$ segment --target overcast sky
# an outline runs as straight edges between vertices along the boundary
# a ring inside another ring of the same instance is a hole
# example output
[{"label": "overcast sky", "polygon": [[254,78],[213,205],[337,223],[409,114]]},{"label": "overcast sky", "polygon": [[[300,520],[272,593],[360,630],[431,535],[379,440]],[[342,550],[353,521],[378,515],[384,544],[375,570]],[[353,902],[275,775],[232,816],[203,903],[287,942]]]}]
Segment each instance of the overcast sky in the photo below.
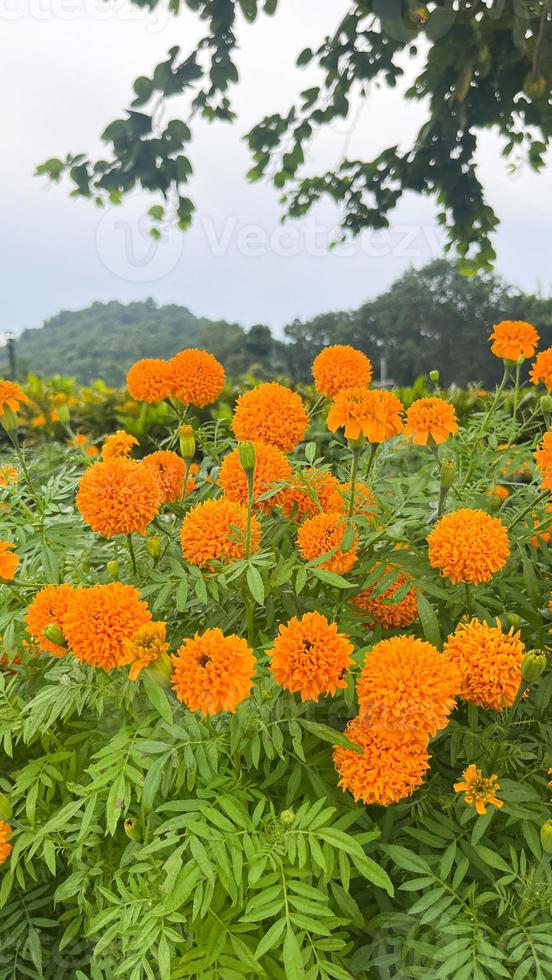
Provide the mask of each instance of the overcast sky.
[{"label": "overcast sky", "polygon": [[[132,80],[139,74],[148,74],[173,43],[189,48],[202,31],[196,17],[187,10],[175,20],[160,10],[151,15],[120,0],[0,0],[0,83],[6,96],[3,107],[4,150],[0,156],[0,267],[2,271],[0,330],[37,326],[60,310],[83,308],[95,300],[138,300],[152,295],[158,302],[185,304],[196,314],[250,324],[264,321],[279,331],[286,322],[330,309],[351,308],[384,289],[410,265],[419,265],[442,254],[433,203],[409,194],[393,215],[390,231],[382,235],[368,232],[348,248],[327,252],[337,216],[327,203],[302,222],[280,226],[277,194],[268,183],[249,185],[244,176],[251,163],[241,135],[266,112],[287,110],[297,90],[311,84],[312,76],[294,68],[295,55],[304,47],[315,43],[334,27],[346,0],[280,0],[281,11],[274,19],[262,18],[255,26],[241,24],[239,63],[241,83],[233,96],[241,117],[234,126],[197,124],[191,154],[195,172],[189,193],[199,207],[192,230],[185,235],[169,230],[163,242],[155,245],[146,235],[142,216],[153,201],[141,194],[122,207],[99,210],[87,201],[70,199],[65,186],[47,186],[43,179],[32,177],[37,162],[72,151],[100,152],[99,132],[129,104]],[[487,134],[480,150],[481,172],[490,200],[503,221],[496,239],[499,272],[508,280],[528,290],[551,291],[550,248],[552,197],[549,173],[539,177],[525,166],[513,176],[507,172],[496,137]],[[398,90],[373,89],[354,123],[337,122],[313,144],[308,162],[313,170],[335,165],[344,152],[369,158],[385,145],[410,139],[424,115],[421,108],[405,102]],[[169,103],[166,120],[177,116],[183,102]]]}]

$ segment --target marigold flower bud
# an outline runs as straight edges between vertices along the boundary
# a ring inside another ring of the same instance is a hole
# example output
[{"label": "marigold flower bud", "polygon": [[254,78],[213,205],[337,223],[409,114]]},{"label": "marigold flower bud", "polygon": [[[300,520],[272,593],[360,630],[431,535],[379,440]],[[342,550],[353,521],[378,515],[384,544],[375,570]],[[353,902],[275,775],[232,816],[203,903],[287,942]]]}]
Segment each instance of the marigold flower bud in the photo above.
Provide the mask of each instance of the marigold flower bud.
[{"label": "marigold flower bud", "polygon": [[112,579],[117,580],[119,576],[120,564],[119,560],[114,559],[107,562],[107,570]]},{"label": "marigold flower bud", "polygon": [[196,444],[194,431],[191,425],[181,425],[179,429],[179,441],[181,456],[186,460],[192,460],[195,454]]},{"label": "marigold flower bud", "polygon": [[70,411],[68,406],[65,402],[60,404],[56,404],[56,410],[59,421],[66,425],[70,419]]},{"label": "marigold flower bud", "polygon": [[238,454],[241,465],[246,473],[253,473],[255,469],[256,459],[255,446],[250,442],[240,442],[238,445]]},{"label": "marigold flower bud", "polygon": [[514,613],[508,613],[506,618],[507,624],[517,630],[521,626],[521,622],[522,622],[521,618],[518,614]]},{"label": "marigold flower bud", "polygon": [[440,378],[440,374],[439,370],[435,369],[434,369],[429,372],[429,379],[434,383],[438,383]]},{"label": "marigold flower bud", "polygon": [[295,820],[295,812],[291,809],[285,809],[280,815],[280,822],[283,826],[287,828],[292,826]]},{"label": "marigold flower bud", "polygon": [[60,627],[53,623],[45,627],[43,632],[46,639],[55,644],[62,647],[66,647],[67,646],[64,635]]},{"label": "marigold flower bud", "polygon": [[7,433],[17,431],[18,427],[18,420],[17,415],[8,405],[4,405],[4,409],[3,413],[0,417],[0,423]]},{"label": "marigold flower bud", "polygon": [[547,394],[540,397],[540,406],[542,411],[547,414],[552,412],[552,395]]},{"label": "marigold flower bud", "polygon": [[0,819],[6,821],[11,818],[13,813],[11,804],[9,800],[5,794],[0,793]]},{"label": "marigold flower bud", "polygon": [[140,822],[137,818],[130,817],[125,819],[124,824],[124,829],[127,836],[131,841],[140,842],[142,839],[142,826]]},{"label": "marigold flower bud", "polygon": [[533,683],[539,680],[543,673],[546,667],[547,661],[546,655],[539,651],[533,650],[525,653],[522,660],[521,667],[521,671],[522,679],[529,683]]},{"label": "marigold flower bud", "polygon": [[160,688],[166,688],[170,685],[170,680],[173,669],[171,657],[166,653],[162,653],[145,671],[150,679]]},{"label": "marigold flower bud", "polygon": [[453,484],[456,476],[457,468],[455,460],[451,457],[446,457],[442,462],[440,474],[440,484],[442,488],[449,489]]},{"label": "marigold flower bud", "polygon": [[549,819],[541,826],[540,835],[542,845],[544,853],[549,855],[552,854],[552,819]]},{"label": "marigold flower bud", "polygon": [[159,557],[161,549],[161,540],[159,536],[155,536],[153,537],[149,537],[146,542],[146,546],[148,553],[152,558],[156,559]]}]

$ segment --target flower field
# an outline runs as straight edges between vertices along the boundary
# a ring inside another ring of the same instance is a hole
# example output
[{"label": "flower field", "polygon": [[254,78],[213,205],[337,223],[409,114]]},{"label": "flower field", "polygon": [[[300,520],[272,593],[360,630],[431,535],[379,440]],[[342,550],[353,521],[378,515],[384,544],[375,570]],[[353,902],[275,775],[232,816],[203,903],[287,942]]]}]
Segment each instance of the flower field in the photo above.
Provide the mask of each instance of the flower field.
[{"label": "flower field", "polygon": [[[342,345],[325,348],[313,361],[313,390],[296,391],[277,381],[245,386],[236,398],[214,354],[187,348],[170,360],[140,360],[130,369],[124,394],[97,386],[80,399],[70,385],[0,381],[0,421],[4,435],[0,474],[0,978],[175,980],[414,978],[476,980],[552,978],[552,721],[550,534],[552,530],[552,349],[538,352],[539,336],[528,323],[503,321],[491,333],[489,356],[504,361],[504,377],[496,392],[447,396],[433,371],[423,392],[399,393],[373,386],[372,365],[364,353]],[[531,386],[519,382],[529,361]]]}]

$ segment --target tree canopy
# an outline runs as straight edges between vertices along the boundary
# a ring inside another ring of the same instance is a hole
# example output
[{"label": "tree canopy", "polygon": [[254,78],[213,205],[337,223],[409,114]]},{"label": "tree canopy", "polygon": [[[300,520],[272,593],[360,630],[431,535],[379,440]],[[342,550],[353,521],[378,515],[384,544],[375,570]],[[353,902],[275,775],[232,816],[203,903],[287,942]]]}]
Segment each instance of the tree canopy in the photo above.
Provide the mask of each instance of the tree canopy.
[{"label": "tree canopy", "polygon": [[[477,171],[476,155],[481,131],[491,128],[501,136],[504,157],[520,156],[539,171],[552,134],[552,0],[435,0],[426,4],[413,0],[360,0],[352,3],[332,34],[321,41],[316,37],[316,8],[313,4],[313,46],[297,54],[300,67],[313,62],[318,68],[319,83],[303,90],[286,113],[269,112],[246,135],[253,159],[248,178],[253,181],[268,175],[282,196],[284,216],[303,217],[324,196],[340,205],[342,236],[356,235],[365,228],[381,228],[406,190],[430,196],[437,202],[439,222],[446,227],[448,246],[461,257],[463,268],[490,268],[495,257],[491,237],[499,219],[486,199]],[[102,136],[107,146],[105,158],[93,160],[84,152],[44,161],[37,170],[56,181],[68,173],[75,195],[117,203],[136,187],[158,196],[149,211],[154,237],[159,237],[161,221],[173,213],[182,229],[189,227],[196,206],[185,190],[193,169],[190,153],[194,119],[231,122],[235,119],[230,90],[239,80],[235,58],[241,22],[277,14],[279,0],[169,0],[169,9],[176,17],[185,5],[207,24],[205,35],[190,52],[175,44],[150,76],[142,75],[134,81],[134,98],[122,116],[109,123]],[[399,141],[368,159],[342,159],[335,170],[314,174],[306,163],[308,146],[322,128],[347,117],[373,84],[395,86],[405,73],[405,54],[414,56],[418,71],[405,96],[428,107],[426,119],[411,145],[401,149]],[[185,93],[189,98],[188,116],[164,123],[166,102]],[[133,4],[153,10],[162,0],[132,0]]]}]

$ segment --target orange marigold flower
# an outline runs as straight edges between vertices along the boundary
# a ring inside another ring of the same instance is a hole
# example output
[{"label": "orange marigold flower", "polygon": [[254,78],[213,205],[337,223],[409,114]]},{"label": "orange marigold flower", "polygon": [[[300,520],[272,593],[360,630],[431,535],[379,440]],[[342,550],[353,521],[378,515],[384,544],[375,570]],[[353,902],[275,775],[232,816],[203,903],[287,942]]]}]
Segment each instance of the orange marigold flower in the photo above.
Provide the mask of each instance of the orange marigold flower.
[{"label": "orange marigold flower", "polygon": [[510,496],[510,492],[508,488],[501,485],[492,486],[487,492],[486,495],[487,496],[497,503],[500,503],[506,500]]},{"label": "orange marigold flower", "polygon": [[[549,544],[551,537],[551,532],[548,530],[539,530],[539,527],[542,521],[535,512],[532,516],[532,524],[535,531],[534,535],[531,536],[530,541],[532,546],[535,550],[539,550],[542,545]],[[547,514],[552,514],[552,502],[545,505],[545,510]]]},{"label": "orange marigold flower", "polygon": [[75,448],[80,448],[85,455],[91,458],[99,455],[99,451],[98,447],[89,444],[87,436],[79,432],[74,438],[68,440],[68,445]]},{"label": "orange marigold flower", "polygon": [[321,511],[338,511],[343,509],[343,499],[340,492],[341,484],[331,473],[313,468],[302,469],[294,473],[287,488],[278,496],[278,502],[287,517],[293,518],[298,522],[302,521],[306,516],[313,516]]},{"label": "orange marigold flower", "polygon": [[16,546],[15,544],[4,540],[0,540],[0,580],[8,581],[13,579],[20,560],[19,555],[10,553]]},{"label": "orange marigold flower", "polygon": [[353,646],[346,635],[339,633],[337,625],[328,621],[325,616],[317,612],[308,612],[300,619],[293,617],[286,626],[281,624],[270,655],[270,669],[276,682],[286,690],[300,694],[302,701],[309,700],[317,701],[321,694],[335,695],[336,690],[347,686],[345,675],[352,661]]},{"label": "orange marigold flower", "polygon": [[454,791],[465,794],[464,799],[467,804],[473,806],[479,815],[485,815],[487,811],[486,805],[491,804],[498,808],[503,807],[503,801],[496,798],[496,792],[500,790],[497,776],[493,774],[489,777],[484,777],[483,772],[471,763],[462,774],[462,781],[454,784]]},{"label": "orange marigold flower", "polygon": [[378,642],[367,655],[357,685],[357,693],[362,718],[372,726],[390,729],[396,728],[433,736],[447,724],[448,716],[455,706],[455,698],[460,686],[460,677],[458,669],[449,659],[430,644],[413,636],[396,636]]},{"label": "orange marigold flower", "polygon": [[320,394],[328,398],[334,398],[337,393],[346,388],[357,387],[361,388],[368,387],[372,379],[372,365],[370,360],[363,352],[348,345],[331,345],[322,350],[315,359],[312,366],[312,372],[316,389]]},{"label": "orange marigold flower", "polygon": [[45,628],[53,624],[63,631],[63,620],[74,594],[74,588],[69,584],[55,585],[51,584],[39,591],[34,597],[27,610],[26,619],[27,630],[40,651],[47,652],[54,656],[62,657],[68,653],[66,648],[50,641],[44,634]]},{"label": "orange marigold flower", "polygon": [[356,440],[363,434],[371,443],[380,443],[397,435],[403,431],[403,422],[401,417],[403,410],[402,404],[396,396],[389,391],[358,388],[350,388],[339,391],[328,413],[327,422],[328,429],[332,432],[344,427],[345,438]]},{"label": "orange marigold flower", "polygon": [[382,569],[382,573],[376,584],[360,593],[352,599],[352,604],[369,615],[369,623],[379,622],[385,629],[397,629],[409,626],[417,619],[418,613],[416,594],[412,587],[403,598],[395,601],[395,594],[411,581],[411,577],[399,572],[391,585],[378,594],[374,595],[379,582],[393,571],[397,571],[396,567],[388,564]]},{"label": "orange marigold flower", "polygon": [[219,628],[213,628],[186,640],[173,658],[174,671],[172,676],[173,688],[177,697],[192,711],[200,711],[205,717],[224,711],[234,712],[236,708],[251,692],[256,663],[254,655],[244,639],[233,634],[225,636]]},{"label": "orange marigold flower", "polygon": [[[276,446],[257,441],[253,443],[255,454],[255,466],[253,476],[253,483],[254,501],[262,509],[267,511],[279,504],[282,496],[281,490],[264,500],[258,501],[261,496],[273,490],[275,486],[291,479],[292,474],[291,467],[285,455]],[[247,477],[240,460],[239,449],[238,447],[224,457],[220,470],[218,481],[226,498],[242,504],[247,504],[248,492]]]},{"label": "orange marigold flower", "polygon": [[342,542],[348,523],[342,513],[333,511],[319,513],[305,520],[299,528],[297,540],[299,552],[306,561],[312,561],[329,552],[334,552],[328,559],[318,564],[319,568],[341,573],[349,571],[355,563],[357,558],[357,537],[350,548],[344,552],[342,548]]},{"label": "orange marigold flower", "polygon": [[147,606],[141,599],[138,590],[128,585],[115,582],[75,589],[63,619],[63,630],[69,649],[77,659],[108,672],[115,668],[130,663],[130,658],[127,643],[134,636],[140,627],[151,621],[151,615]]},{"label": "orange marigold flower", "polygon": [[19,474],[16,468],[10,465],[5,465],[0,467],[0,487],[6,487],[17,482],[19,478]]},{"label": "orange marigold flower", "polygon": [[138,461],[122,458],[117,458],[93,464],[82,476],[77,495],[77,506],[84,520],[95,531],[108,538],[118,534],[137,533],[145,536],[147,527],[157,514],[161,501],[161,492],[159,482],[151,468]]},{"label": "orange marigold flower", "polygon": [[31,426],[34,428],[42,427],[46,425],[46,419],[44,415],[38,415],[31,419]]},{"label": "orange marigold flower", "polygon": [[536,451],[535,456],[536,465],[539,470],[542,477],[542,485],[545,489],[552,490],[552,430],[544,434],[541,444]]},{"label": "orange marigold flower", "polygon": [[409,731],[376,729],[365,726],[360,718],[355,718],[348,725],[345,733],[349,740],[362,748],[362,752],[335,746],[333,757],[341,788],[350,792],[356,801],[387,806],[408,797],[422,784],[430,763],[427,750],[428,740],[418,736]]},{"label": "orange marigold flower", "polygon": [[222,365],[212,354],[198,349],[190,348],[180,352],[169,361],[169,368],[173,396],[181,402],[199,407],[203,407],[216,401],[219,397],[224,386],[225,374]]},{"label": "orange marigold flower", "polygon": [[458,425],[454,406],[438,397],[417,398],[406,412],[406,422],[404,433],[415,445],[427,445],[429,438],[438,445],[443,443],[458,431]]},{"label": "orange marigold flower", "polygon": [[[372,522],[376,521],[377,503],[375,497],[370,487],[362,481],[355,481],[355,491],[353,513],[355,516],[367,518]],[[343,509],[347,512],[349,506],[351,493],[351,483],[348,481],[341,485],[342,503]]]},{"label": "orange marigold flower", "polygon": [[116,432],[107,436],[103,443],[101,452],[104,460],[126,457],[130,456],[133,446],[139,445],[139,441],[132,435],[123,430],[117,430]]},{"label": "orange marigold flower", "polygon": [[308,417],[302,401],[299,395],[276,382],[261,385],[243,394],[238,398],[231,427],[238,441],[261,441],[275,446],[285,452],[291,452],[303,438],[308,428]]},{"label": "orange marigold flower", "polygon": [[130,395],[137,401],[151,403],[163,401],[171,394],[171,376],[168,363],[164,360],[147,358],[138,361],[131,367],[127,375],[127,387]]},{"label": "orange marigold flower", "polygon": [[[219,498],[214,500],[207,500],[193,507],[185,516],[181,530],[181,544],[184,557],[192,564],[202,566],[208,565],[215,561],[230,561],[245,558],[245,541],[247,517],[247,508],[225,498]],[[261,528],[257,519],[252,517],[251,553],[258,551],[260,546]]]},{"label": "orange marigold flower", "polygon": [[141,671],[160,659],[168,652],[169,645],[166,641],[166,624],[162,622],[145,622],[134,634],[132,638],[125,640],[125,653],[130,664],[129,680],[136,681]]},{"label": "orange marigold flower", "polygon": [[490,626],[474,618],[468,622],[461,622],[445,643],[444,652],[457,667],[461,675],[460,698],[484,708],[500,710],[513,704],[521,681],[521,663],[525,648],[519,633],[512,628],[505,634],[497,621],[497,626]]},{"label": "orange marigold flower", "polygon": [[544,384],[548,391],[552,393],[552,346],[538,354],[530,370],[530,379],[536,386],[540,381]]},{"label": "orange marigold flower", "polygon": [[12,845],[8,842],[13,832],[11,825],[0,819],[0,864],[6,863],[12,851]]},{"label": "orange marigold flower", "polygon": [[13,412],[19,412],[21,404],[30,404],[30,400],[17,383],[8,380],[0,379],[0,416],[4,415],[7,409]]},{"label": "orange marigold flower", "polygon": [[506,320],[495,325],[490,337],[493,342],[491,348],[492,353],[499,358],[511,361],[516,361],[532,357],[540,339],[535,327],[529,323],[522,321],[510,321]]},{"label": "orange marigold flower", "polygon": [[[163,503],[179,502],[184,494],[184,483],[186,472],[186,463],[177,453],[167,450],[160,450],[146,456],[143,460],[143,465],[149,467],[151,471],[159,482],[161,488]],[[186,493],[192,493],[196,486],[194,477],[189,472],[186,484]]]},{"label": "orange marigold flower", "polygon": [[507,529],[498,518],[493,517],[478,509],[463,508],[442,517],[428,537],[430,564],[454,583],[463,582],[477,584],[491,580],[492,575],[503,568],[510,554]]}]

